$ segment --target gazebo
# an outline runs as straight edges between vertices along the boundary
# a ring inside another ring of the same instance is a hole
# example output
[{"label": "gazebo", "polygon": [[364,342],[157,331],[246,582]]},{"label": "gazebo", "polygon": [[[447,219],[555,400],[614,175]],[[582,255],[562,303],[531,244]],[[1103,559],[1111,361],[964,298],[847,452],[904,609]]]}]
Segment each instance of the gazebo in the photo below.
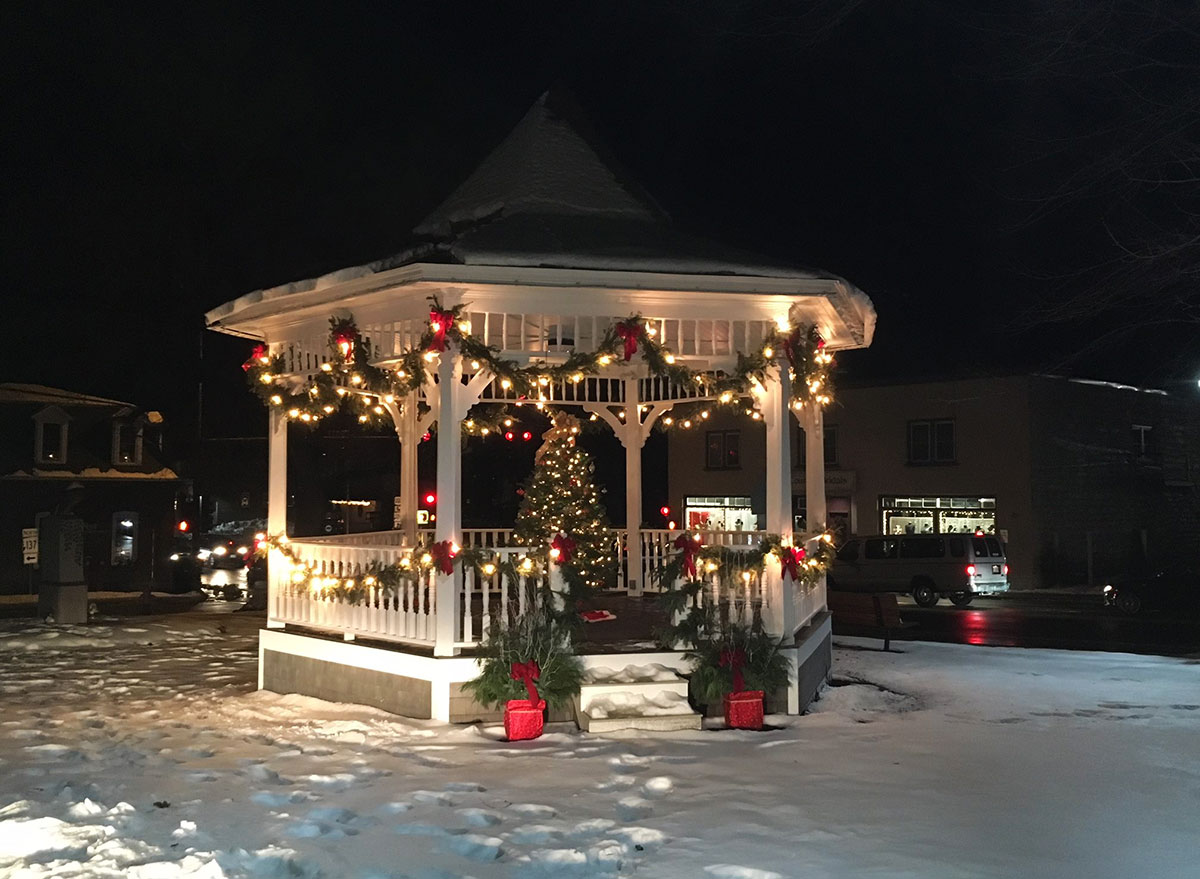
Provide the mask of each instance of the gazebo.
[{"label": "gazebo", "polygon": [[[870,345],[876,314],[868,297],[843,278],[735,251],[686,234],[584,133],[573,110],[555,95],[544,95],[470,177],[414,230],[414,244],[397,256],[242,296],[207,313],[208,328],[259,342],[248,367],[269,406],[268,530],[271,536],[267,626],[260,640],[260,687],[374,705],[408,716],[467,721],[484,715],[459,686],[477,674],[471,651],[483,638],[495,601],[521,600],[526,593],[497,563],[527,559],[531,547],[513,545],[509,528],[466,531],[461,527],[461,434],[489,430],[476,424],[471,408],[484,403],[558,408],[609,425],[626,452],[626,526],[614,537],[623,554],[621,586],[633,597],[647,590],[678,534],[641,528],[642,447],[650,431],[705,406],[739,405],[766,425],[766,512],[763,532],[707,532],[707,541],[738,546],[769,532],[799,546],[821,534],[792,535],[790,416],[804,427],[808,521],[825,520],[822,421],[824,367],[832,353]],[[401,456],[399,529],[315,538],[286,534],[288,424],[314,420],[349,400],[364,421],[383,417],[395,425]],[[768,629],[786,639],[793,661],[787,711],[800,712],[829,671],[830,633],[823,579],[797,584],[773,560],[748,588]],[[417,444],[435,429],[438,510],[431,540],[418,528]],[[484,549],[496,564],[444,566],[429,557],[433,546]],[[608,666],[653,662],[680,667],[680,653],[639,649],[594,659]],[[420,573],[388,595],[369,576],[382,565],[405,565]],[[524,563],[530,576],[555,577],[555,567]],[[355,590],[320,588],[334,582]]]}]

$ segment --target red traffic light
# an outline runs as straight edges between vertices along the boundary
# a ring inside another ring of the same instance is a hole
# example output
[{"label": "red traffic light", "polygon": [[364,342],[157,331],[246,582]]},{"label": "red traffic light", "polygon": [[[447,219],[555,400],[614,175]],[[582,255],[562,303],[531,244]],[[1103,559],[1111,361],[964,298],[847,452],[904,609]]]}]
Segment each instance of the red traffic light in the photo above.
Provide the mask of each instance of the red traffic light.
[{"label": "red traffic light", "polygon": [[177,527],[179,531],[185,533],[190,530],[190,523],[186,520],[182,520],[178,523]]},{"label": "red traffic light", "polygon": [[670,516],[670,507],[665,505],[661,507],[659,511],[662,516],[666,517]]},{"label": "red traffic light", "polygon": [[429,493],[424,496],[424,500],[426,504],[431,506],[435,504],[436,500],[436,495],[433,493]]},{"label": "red traffic light", "polygon": [[524,431],[521,438],[525,441],[531,440],[532,436],[530,431]]},{"label": "red traffic light", "polygon": [[514,434],[512,431],[508,431],[504,433],[504,438],[508,441],[512,442],[514,438]]}]

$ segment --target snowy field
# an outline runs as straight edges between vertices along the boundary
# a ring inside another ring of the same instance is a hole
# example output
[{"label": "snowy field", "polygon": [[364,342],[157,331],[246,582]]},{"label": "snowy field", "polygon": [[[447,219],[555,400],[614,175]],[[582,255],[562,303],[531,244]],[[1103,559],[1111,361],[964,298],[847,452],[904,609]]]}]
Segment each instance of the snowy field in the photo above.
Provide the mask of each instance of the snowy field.
[{"label": "snowy field", "polygon": [[882,654],[877,642],[841,639],[835,653],[835,685],[808,717],[768,719],[780,728],[760,733],[715,731],[600,738],[558,724],[539,741],[507,744],[498,726],[451,727],[398,719],[369,709],[255,692],[254,620],[244,615],[190,615],[55,631],[15,622],[0,624],[0,877],[414,877],[679,877],[757,879],[776,877],[1200,877],[1200,660],[913,643]]}]

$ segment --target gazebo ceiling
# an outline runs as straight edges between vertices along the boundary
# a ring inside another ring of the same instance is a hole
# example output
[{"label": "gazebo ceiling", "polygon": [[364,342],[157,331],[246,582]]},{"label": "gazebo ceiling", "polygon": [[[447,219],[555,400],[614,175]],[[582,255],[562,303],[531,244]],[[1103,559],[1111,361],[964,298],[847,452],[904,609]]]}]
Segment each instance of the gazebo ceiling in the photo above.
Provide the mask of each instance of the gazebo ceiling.
[{"label": "gazebo ceiling", "polygon": [[741,297],[769,296],[768,311],[787,313],[787,296],[819,322],[834,348],[869,346],[876,317],[869,298],[843,278],[743,252],[690,235],[676,227],[647,194],[597,144],[566,97],[549,93],[542,95],[507,138],[487,156],[475,172],[415,228],[411,246],[395,256],[310,279],[250,293],[210,311],[205,317],[211,329],[260,337],[273,325],[293,322],[312,309],[357,308],[385,296],[398,306],[400,288],[425,288],[414,299],[422,302],[431,285],[454,286],[469,295],[502,290],[516,312],[522,310],[518,288],[547,310],[596,314],[604,300],[620,301],[625,297],[581,295],[585,291],[633,291],[632,306],[612,313],[651,312],[664,305],[709,307],[724,293],[741,301],[721,303],[731,311],[753,305]]}]

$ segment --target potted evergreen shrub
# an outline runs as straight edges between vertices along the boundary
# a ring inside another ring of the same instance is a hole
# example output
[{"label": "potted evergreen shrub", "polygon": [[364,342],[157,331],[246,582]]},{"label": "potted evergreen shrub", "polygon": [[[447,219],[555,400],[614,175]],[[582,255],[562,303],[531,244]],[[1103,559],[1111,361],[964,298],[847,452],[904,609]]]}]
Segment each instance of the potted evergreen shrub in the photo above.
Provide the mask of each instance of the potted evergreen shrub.
[{"label": "potted evergreen shrub", "polygon": [[761,629],[743,622],[726,622],[710,628],[708,637],[697,638],[684,657],[692,662],[692,684],[696,699],[703,704],[715,704],[719,698],[723,703],[726,725],[731,728],[761,729],[763,725],[763,701],[765,692],[774,692],[788,684],[789,662],[781,650],[782,643]]},{"label": "potted evergreen shrub", "polygon": [[519,615],[499,614],[492,621],[478,659],[481,670],[480,677],[464,685],[485,706],[505,705],[504,723],[508,740],[536,738],[542,734],[546,706],[556,708],[567,703],[578,692],[582,681],[583,665],[571,646],[571,627],[567,616],[547,606],[549,599],[545,599],[542,605]]}]

